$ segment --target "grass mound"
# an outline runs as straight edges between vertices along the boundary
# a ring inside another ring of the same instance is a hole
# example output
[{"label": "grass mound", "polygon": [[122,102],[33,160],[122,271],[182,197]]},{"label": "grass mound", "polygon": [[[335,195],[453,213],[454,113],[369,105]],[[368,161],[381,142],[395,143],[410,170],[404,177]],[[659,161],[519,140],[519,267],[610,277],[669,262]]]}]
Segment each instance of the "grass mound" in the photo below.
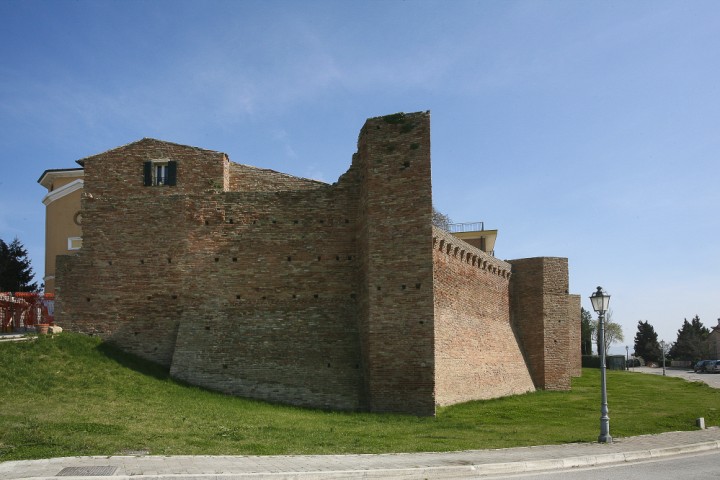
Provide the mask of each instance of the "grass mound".
[{"label": "grass mound", "polygon": [[[54,337],[41,337],[31,342],[0,344],[0,461],[80,455],[115,455],[144,450],[156,455],[202,454],[207,455],[368,453],[444,451],[595,441],[599,432],[600,400],[598,370],[585,369],[582,377],[574,380],[572,392],[539,392],[495,400],[471,402],[439,409],[436,418],[350,412],[331,412],[275,405],[223,395],[176,382],[160,367],[125,354],[91,337],[67,333]],[[675,378],[611,371],[607,372],[611,434],[615,437],[693,429],[695,417],[705,417],[707,426],[720,424],[720,392],[700,383],[689,383]]]}]

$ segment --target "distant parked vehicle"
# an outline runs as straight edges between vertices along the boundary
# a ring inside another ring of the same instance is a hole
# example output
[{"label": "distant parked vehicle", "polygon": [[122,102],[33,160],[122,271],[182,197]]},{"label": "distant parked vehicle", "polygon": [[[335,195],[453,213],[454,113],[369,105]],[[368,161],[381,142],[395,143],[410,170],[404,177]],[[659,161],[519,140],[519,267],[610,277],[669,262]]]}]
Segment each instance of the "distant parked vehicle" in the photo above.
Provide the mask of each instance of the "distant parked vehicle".
[{"label": "distant parked vehicle", "polygon": [[700,360],[695,364],[694,368],[694,372],[697,373],[702,373],[707,371],[707,367],[711,364],[715,364],[716,360]]},{"label": "distant parked vehicle", "polygon": [[720,360],[715,360],[717,361],[712,361],[710,364],[705,366],[705,371],[709,373],[720,373]]}]

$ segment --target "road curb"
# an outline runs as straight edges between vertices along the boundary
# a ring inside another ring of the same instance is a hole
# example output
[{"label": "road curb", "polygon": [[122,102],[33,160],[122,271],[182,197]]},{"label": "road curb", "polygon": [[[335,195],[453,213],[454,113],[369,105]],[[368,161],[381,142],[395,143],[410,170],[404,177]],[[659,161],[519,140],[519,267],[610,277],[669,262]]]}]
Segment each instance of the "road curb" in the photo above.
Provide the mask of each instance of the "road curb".
[{"label": "road curb", "polygon": [[[421,478],[440,478],[445,479],[483,477],[494,475],[526,473],[591,467],[651,460],[685,454],[700,453],[720,449],[720,440],[685,445],[643,450],[540,460],[479,464],[444,466],[429,466],[410,468],[390,468],[343,470],[301,471],[238,473],[188,474],[148,474],[97,476],[62,476],[63,480],[244,480],[253,479],[262,480],[340,480],[361,478],[371,480],[405,480]],[[57,476],[50,477],[16,477],[15,480],[58,480]]]}]

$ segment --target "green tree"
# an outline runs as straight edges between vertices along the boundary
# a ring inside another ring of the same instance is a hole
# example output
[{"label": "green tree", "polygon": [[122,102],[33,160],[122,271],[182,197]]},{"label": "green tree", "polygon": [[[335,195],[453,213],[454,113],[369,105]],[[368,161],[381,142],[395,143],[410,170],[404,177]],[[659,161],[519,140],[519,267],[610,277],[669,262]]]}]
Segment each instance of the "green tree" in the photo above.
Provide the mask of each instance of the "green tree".
[{"label": "green tree", "polygon": [[635,355],[642,358],[647,362],[656,362],[660,361],[662,354],[660,345],[658,341],[658,337],[652,325],[647,321],[638,321],[638,330],[634,339],[634,347]]},{"label": "green tree", "polygon": [[[624,336],[621,325],[613,321],[613,314],[612,310],[608,310],[605,316],[604,327],[605,352],[607,353],[611,345],[616,342],[620,342],[624,341]],[[598,355],[599,353],[598,322],[599,320],[591,320],[592,336],[598,347]]]},{"label": "green tree", "polygon": [[592,355],[592,341],[594,334],[593,323],[592,316],[590,312],[581,307],[581,355]]},{"label": "green tree", "polygon": [[34,276],[27,251],[16,237],[9,245],[0,238],[0,291],[11,292],[34,292],[38,290],[37,283],[32,282]]},{"label": "green tree", "polygon": [[697,314],[690,323],[685,318],[682,326],[678,331],[677,339],[668,353],[674,359],[696,361],[707,357],[708,353],[708,347],[707,340],[710,330],[702,324]]}]

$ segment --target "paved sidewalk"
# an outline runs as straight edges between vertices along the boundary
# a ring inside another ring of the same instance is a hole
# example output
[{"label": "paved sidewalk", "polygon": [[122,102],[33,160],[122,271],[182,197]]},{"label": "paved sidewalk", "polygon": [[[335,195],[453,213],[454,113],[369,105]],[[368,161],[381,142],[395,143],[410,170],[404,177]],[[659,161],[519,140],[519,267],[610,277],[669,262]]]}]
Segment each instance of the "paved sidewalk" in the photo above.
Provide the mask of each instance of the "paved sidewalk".
[{"label": "paved sidewalk", "polygon": [[15,461],[0,463],[0,480],[33,479],[59,477],[81,480],[118,478],[183,480],[284,479],[308,480],[315,479],[423,479],[474,478],[495,474],[505,474],[618,463],[714,450],[720,452],[720,428],[714,427],[708,429],[615,439],[613,444],[590,443],[489,450],[437,453],[368,455],[254,456],[140,456],[72,457],[30,461]]}]

